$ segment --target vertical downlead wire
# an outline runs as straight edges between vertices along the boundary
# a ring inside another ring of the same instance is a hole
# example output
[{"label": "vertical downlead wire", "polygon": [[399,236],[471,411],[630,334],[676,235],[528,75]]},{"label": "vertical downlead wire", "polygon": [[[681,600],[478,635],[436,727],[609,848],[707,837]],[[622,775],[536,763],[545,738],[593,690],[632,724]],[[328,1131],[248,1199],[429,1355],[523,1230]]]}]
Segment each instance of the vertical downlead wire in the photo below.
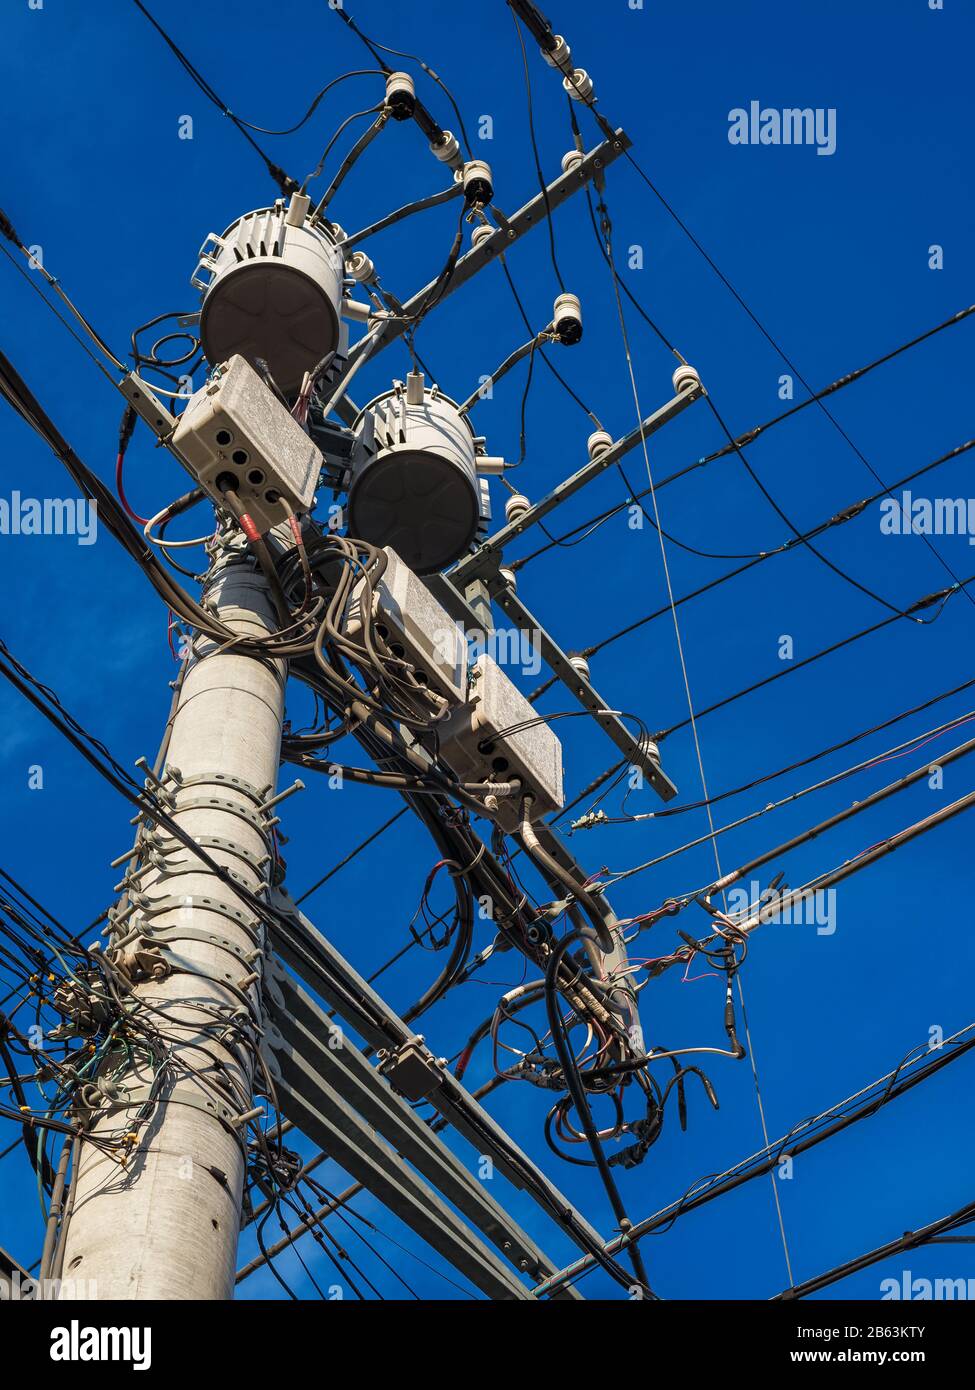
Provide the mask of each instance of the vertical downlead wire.
[{"label": "vertical downlead wire", "polygon": [[[670,609],[672,618],[702,791],[705,800],[710,839],[719,878],[723,877],[721,861],[685,655],[655,488],[646,437],[641,430],[641,442]],[[603,202],[599,205],[603,218],[603,229],[606,242],[606,257],[612,280],[619,323],[638,427],[643,417],[613,252],[609,218]],[[747,1044],[762,1132],[766,1147],[770,1143],[754,1047],[750,1033],[741,974],[736,970],[735,977]],[[774,1176],[770,1175],[773,1196],[789,1281],[793,1282],[792,1263],[781,1204]]]}]

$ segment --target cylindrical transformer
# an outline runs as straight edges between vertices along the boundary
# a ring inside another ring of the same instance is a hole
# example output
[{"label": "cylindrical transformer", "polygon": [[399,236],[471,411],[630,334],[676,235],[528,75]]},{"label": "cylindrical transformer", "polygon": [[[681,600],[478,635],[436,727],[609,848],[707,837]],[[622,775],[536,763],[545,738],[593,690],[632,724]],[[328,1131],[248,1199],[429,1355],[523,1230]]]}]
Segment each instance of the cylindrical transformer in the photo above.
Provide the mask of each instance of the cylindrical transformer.
[{"label": "cylindrical transformer", "polygon": [[251,362],[256,356],[265,359],[278,386],[286,393],[297,392],[305,372],[333,353],[339,344],[344,258],[325,227],[313,227],[307,222],[289,223],[283,201],[271,208],[260,209],[240,217],[220,236],[210,233],[201,249],[199,265],[190,283],[203,292],[200,331],[203,352],[213,366],[238,353]]},{"label": "cylindrical transformer", "polygon": [[455,402],[434,387],[418,390],[414,380],[410,395],[420,398],[416,404],[409,403],[406,390],[400,385],[364,406],[352,427],[355,437],[348,505],[349,534],[377,545],[392,547],[415,573],[422,575],[438,572],[464,555],[475,537],[479,519],[479,489],[474,432]]}]

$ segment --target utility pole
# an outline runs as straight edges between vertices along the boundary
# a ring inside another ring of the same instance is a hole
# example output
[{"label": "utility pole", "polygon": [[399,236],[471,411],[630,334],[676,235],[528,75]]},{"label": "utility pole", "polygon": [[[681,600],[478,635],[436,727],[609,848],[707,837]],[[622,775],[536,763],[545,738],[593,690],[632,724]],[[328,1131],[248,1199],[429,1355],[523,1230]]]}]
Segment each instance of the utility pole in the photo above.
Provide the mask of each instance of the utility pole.
[{"label": "utility pole", "polygon": [[[245,1164],[247,1124],[239,1118],[250,1111],[261,1003],[263,928],[231,888],[160,827],[141,823],[139,854],[132,860],[130,899],[142,905],[119,927],[124,957],[143,980],[127,998],[126,1046],[115,1045],[99,1068],[95,1085],[117,1091],[116,1098],[85,1092],[97,1105],[83,1139],[60,1272],[65,1284],[61,1297],[74,1298],[71,1280],[90,1298],[207,1300],[232,1298]],[[284,705],[285,662],[240,653],[197,633],[178,699],[159,795],[170,799],[170,815],[213,859],[253,892],[261,892],[269,874],[271,832],[264,808],[276,781]],[[264,639],[278,627],[267,581],[244,550],[227,544],[212,563],[204,585],[205,603],[223,625],[246,637]],[[125,1164],[92,1142],[102,1135],[133,1135]]]}]

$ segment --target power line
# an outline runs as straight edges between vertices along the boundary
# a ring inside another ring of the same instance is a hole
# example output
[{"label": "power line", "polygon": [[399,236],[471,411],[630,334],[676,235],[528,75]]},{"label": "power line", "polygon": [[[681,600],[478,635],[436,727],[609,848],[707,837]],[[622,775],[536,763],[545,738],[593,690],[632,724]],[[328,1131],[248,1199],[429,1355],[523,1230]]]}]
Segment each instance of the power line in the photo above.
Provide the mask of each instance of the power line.
[{"label": "power line", "polygon": [[248,124],[236,116],[166,31],[140,0],[132,0],[137,8],[149,21],[199,89],[232,123],[262,160],[283,195],[287,196],[298,189],[298,183],[267,155],[251,134]]},{"label": "power line", "polygon": [[889,1242],[797,1285],[793,1285],[773,1297],[772,1301],[789,1301],[809,1296],[889,1257],[936,1242],[943,1233],[955,1230],[975,1220],[975,1202],[969,1202],[952,1213],[914,1231],[908,1231]]},{"label": "power line", "polygon": [[[720,1174],[708,1176],[692,1185],[681,1197],[637,1224],[627,1235],[614,1238],[605,1248],[612,1254],[631,1241],[669,1230],[680,1217],[775,1169],[781,1159],[797,1157],[872,1115],[970,1052],[975,1047],[974,1022],[943,1041],[934,1057],[929,1039],[912,1049],[895,1068],[828,1109],[798,1123],[774,1142]],[[568,1281],[578,1279],[593,1267],[590,1257],[583,1257],[535,1288],[536,1297],[549,1295]],[[917,1071],[902,1077],[911,1067],[918,1067]],[[921,1059],[926,1056],[931,1059],[921,1067]]]},{"label": "power line", "polygon": [[[751,309],[737,290],[645,172],[630,150],[625,150],[624,155],[676,223],[769,343],[843,440],[889,496],[890,488],[825,404],[822,395],[817,395],[789,356]],[[926,535],[921,535],[924,543],[955,583],[960,583],[951,567]],[[741,447],[717,416],[733,450],[741,456]],[[975,607],[975,597],[966,593],[969,602]]]},{"label": "power line", "polygon": [[[717,589],[778,555],[787,553],[799,547],[800,538],[794,537],[776,547],[760,552],[753,558],[732,570],[709,580],[675,599],[675,606],[679,607]],[[597,654],[606,647],[670,612],[669,603],[633,621],[598,642],[581,649],[580,655],[587,658]],[[856,518],[883,494],[878,493],[846,508],[804,533],[804,537],[817,536]],[[902,486],[955,458],[975,448],[975,439],[966,442],[909,474],[896,485]],[[927,600],[922,600],[892,614],[894,620],[900,617],[913,618],[914,613],[927,606]],[[554,679],[550,678],[532,692],[529,698],[534,702],[554,684]],[[936,598],[954,590],[938,591]],[[957,587],[963,587],[967,581],[961,581]]]}]

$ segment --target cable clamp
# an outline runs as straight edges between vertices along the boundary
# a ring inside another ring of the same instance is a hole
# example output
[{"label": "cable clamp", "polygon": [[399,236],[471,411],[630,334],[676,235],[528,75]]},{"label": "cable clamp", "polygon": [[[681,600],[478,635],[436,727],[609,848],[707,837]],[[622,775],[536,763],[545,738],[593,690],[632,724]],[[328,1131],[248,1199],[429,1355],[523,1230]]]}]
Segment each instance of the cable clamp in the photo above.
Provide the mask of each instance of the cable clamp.
[{"label": "cable clamp", "polygon": [[443,1061],[437,1060],[426,1046],[422,1035],[414,1035],[392,1052],[387,1052],[378,1069],[397,1093],[412,1102],[418,1102],[426,1099],[443,1084]]}]

